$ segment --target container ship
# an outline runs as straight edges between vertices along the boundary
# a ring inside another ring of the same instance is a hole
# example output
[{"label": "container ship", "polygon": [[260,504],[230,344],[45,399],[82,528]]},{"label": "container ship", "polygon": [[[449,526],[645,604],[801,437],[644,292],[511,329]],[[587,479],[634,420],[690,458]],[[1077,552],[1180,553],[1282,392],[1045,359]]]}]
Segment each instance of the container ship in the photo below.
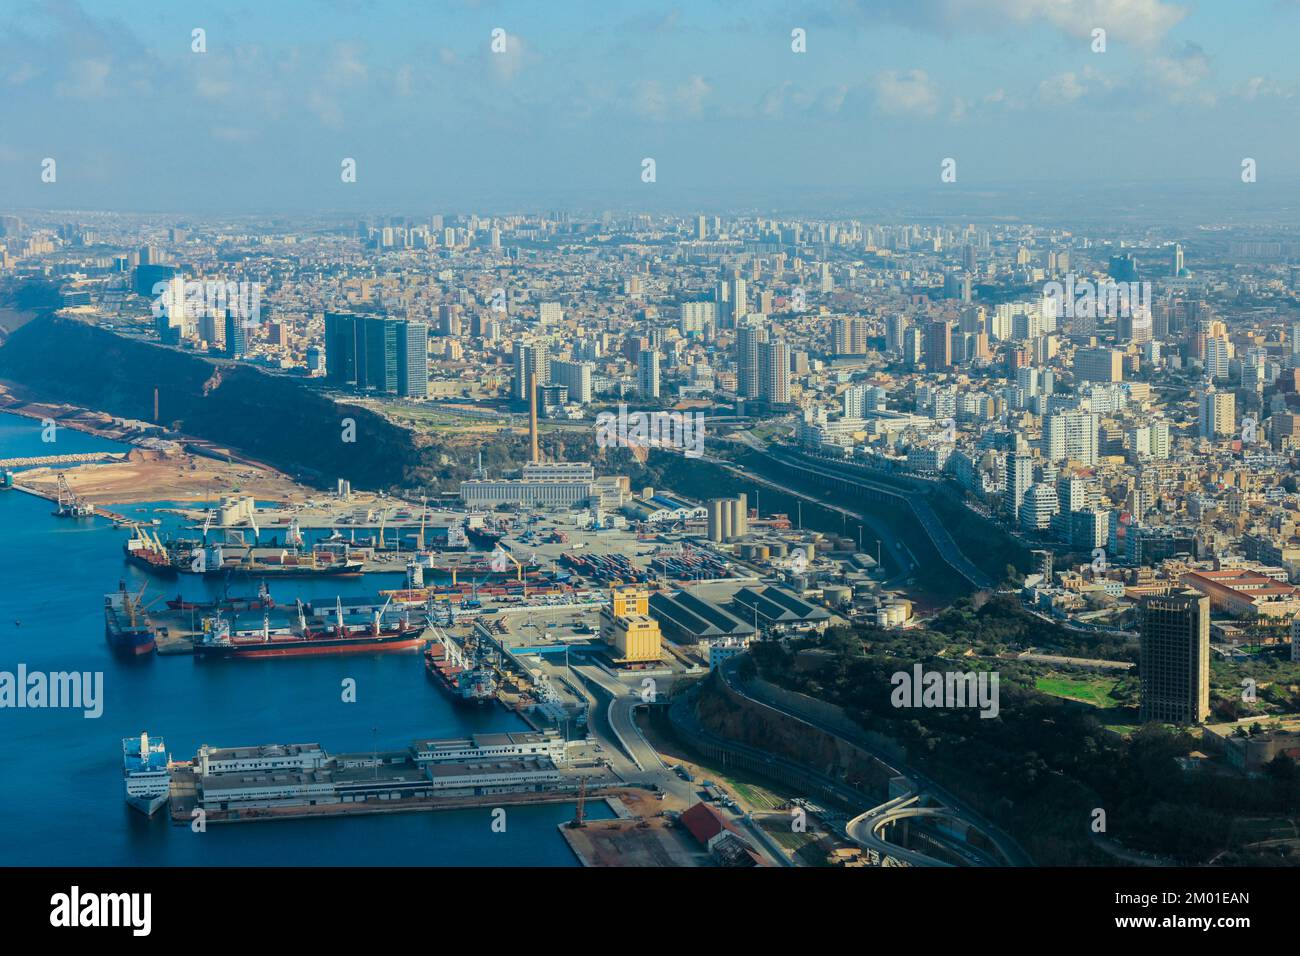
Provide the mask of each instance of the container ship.
[{"label": "container ship", "polygon": [[137,737],[124,738],[122,742],[126,803],[150,817],[168,801],[170,787],[170,770],[164,742],[161,738],[151,739],[146,732]]},{"label": "container ship", "polygon": [[425,652],[426,675],[452,697],[453,701],[464,704],[482,705],[496,699],[497,679],[491,668],[481,661],[470,661],[456,643],[444,635],[441,639],[430,642]]},{"label": "container ship", "polygon": [[120,582],[118,591],[105,595],[105,632],[107,643],[116,652],[129,655],[145,655],[155,650],[155,630],[140,602],[143,595],[143,587],[138,595],[133,595],[125,590],[125,582]]},{"label": "container ship", "polygon": [[196,657],[227,659],[284,657],[335,654],[391,652],[418,650],[427,624],[412,622],[407,610],[396,623],[384,622],[384,616],[392,598],[371,615],[345,615],[341,599],[337,599],[333,625],[323,618],[317,623],[308,621],[308,607],[298,600],[295,619],[280,618],[273,625],[270,610],[264,610],[261,615],[233,615],[228,619],[220,613],[203,621],[203,635],[193,644]]}]

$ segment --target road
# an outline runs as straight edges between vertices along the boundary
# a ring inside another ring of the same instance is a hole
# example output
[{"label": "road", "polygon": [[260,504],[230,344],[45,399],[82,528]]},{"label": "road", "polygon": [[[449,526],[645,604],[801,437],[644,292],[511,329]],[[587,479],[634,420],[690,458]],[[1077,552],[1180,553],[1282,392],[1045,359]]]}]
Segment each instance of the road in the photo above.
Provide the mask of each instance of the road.
[{"label": "road", "polygon": [[[908,494],[902,489],[873,480],[865,474],[870,470],[863,466],[827,460],[824,465],[796,458],[790,453],[779,453],[748,432],[740,431],[728,436],[731,440],[738,441],[783,467],[791,468],[812,477],[851,482],[861,487],[887,496],[908,507],[943,560],[977,589],[990,589],[996,583],[972,562],[959,548],[934,510],[920,494]],[[765,476],[765,480],[778,489],[865,520],[866,516],[826,503],[815,497],[772,481]],[[908,481],[920,487],[935,486],[935,481],[908,475]],[[728,469],[751,479],[756,477],[750,472],[732,467]],[[907,567],[911,562],[905,560],[899,567]],[[721,464],[726,465],[722,459],[709,459]]]},{"label": "road", "polygon": [[[926,792],[943,804],[956,816],[963,818],[989,836],[1014,866],[1033,866],[1032,860],[1014,840],[964,802],[913,767],[896,767],[888,756],[876,752],[862,742],[854,739],[853,744],[914,783],[918,792]],[[791,712],[769,701],[753,697],[741,685],[736,673],[736,668],[743,655],[721,665],[717,671],[731,690],[738,695],[793,719],[810,725],[836,738],[843,739],[841,732],[810,715]]]}]

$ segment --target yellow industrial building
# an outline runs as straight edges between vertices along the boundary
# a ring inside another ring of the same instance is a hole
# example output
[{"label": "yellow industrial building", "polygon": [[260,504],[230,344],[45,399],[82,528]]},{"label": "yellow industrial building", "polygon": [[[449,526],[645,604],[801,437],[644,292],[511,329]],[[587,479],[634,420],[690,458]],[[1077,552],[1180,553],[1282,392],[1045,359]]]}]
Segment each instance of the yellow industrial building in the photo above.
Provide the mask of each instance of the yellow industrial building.
[{"label": "yellow industrial building", "polygon": [[635,587],[611,588],[611,603],[600,611],[600,638],[613,648],[615,662],[625,664],[637,664],[658,661],[661,650],[661,635],[659,623],[649,615],[649,591]]}]

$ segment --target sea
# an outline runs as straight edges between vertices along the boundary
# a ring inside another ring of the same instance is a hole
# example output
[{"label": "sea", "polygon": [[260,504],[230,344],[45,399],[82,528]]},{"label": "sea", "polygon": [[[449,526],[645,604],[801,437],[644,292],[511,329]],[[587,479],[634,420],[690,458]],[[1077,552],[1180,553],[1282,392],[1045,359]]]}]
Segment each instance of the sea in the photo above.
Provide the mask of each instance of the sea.
[{"label": "sea", "polygon": [[[175,759],[191,759],[201,744],[223,747],[278,743],[318,743],[331,753],[399,749],[418,739],[529,729],[519,717],[503,708],[459,708],[426,678],[419,654],[356,655],[257,661],[198,661],[188,655],[150,655],[127,661],[111,653],[104,639],[103,599],[121,583],[134,592],[145,586],[145,604],[181,595],[190,600],[211,600],[229,585],[232,595],[255,591],[256,582],[223,583],[186,575],[170,581],[151,577],[123,559],[122,544],[129,534],[103,518],[56,518],[51,502],[16,490],[0,491],[0,672],[77,671],[103,674],[102,716],[88,719],[79,709],[0,708],[0,865],[49,866],[441,866],[579,866],[557,827],[575,814],[573,803],[506,808],[505,827],[494,826],[491,809],[419,812],[340,818],[209,825],[204,833],[173,824],[165,810],[148,819],[123,801],[122,739],[143,733],[162,738]],[[60,427],[51,443],[44,442],[40,421],[0,413],[0,459],[124,450],[130,446]],[[373,574],[358,579],[281,582],[271,588],[276,601],[369,595],[403,584],[401,574]],[[174,501],[104,506],[133,520],[162,522],[154,531],[186,535]],[[605,803],[587,807],[593,820],[614,816]],[[344,702],[344,683],[355,680],[355,702]]]}]

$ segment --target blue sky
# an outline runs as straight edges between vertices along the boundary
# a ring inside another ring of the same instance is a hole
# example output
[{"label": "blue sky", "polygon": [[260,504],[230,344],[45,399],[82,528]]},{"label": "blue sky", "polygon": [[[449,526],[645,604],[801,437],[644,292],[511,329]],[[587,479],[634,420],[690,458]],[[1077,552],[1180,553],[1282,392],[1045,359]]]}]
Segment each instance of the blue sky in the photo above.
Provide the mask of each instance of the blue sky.
[{"label": "blue sky", "polygon": [[[708,205],[789,203],[794,196],[930,188],[944,156],[958,159],[958,185],[968,191],[1031,182],[1049,188],[1118,182],[1236,184],[1243,156],[1257,159],[1261,185],[1300,181],[1300,1],[1280,0],[825,0],[816,3],[712,2],[387,0],[163,3],[153,0],[0,0],[0,202],[2,206],[210,212],[352,210],[485,212],[589,203]],[[357,183],[339,182],[343,157],[357,159]],[[57,159],[57,183],[40,182],[44,157]],[[656,159],[656,184],[639,180],[643,157]],[[791,52],[791,29],[806,30],[807,53]],[[194,27],[206,30],[207,53],[190,51]],[[1091,51],[1093,28],[1107,30],[1107,52]],[[506,53],[489,50],[494,28],[506,30]]]}]

